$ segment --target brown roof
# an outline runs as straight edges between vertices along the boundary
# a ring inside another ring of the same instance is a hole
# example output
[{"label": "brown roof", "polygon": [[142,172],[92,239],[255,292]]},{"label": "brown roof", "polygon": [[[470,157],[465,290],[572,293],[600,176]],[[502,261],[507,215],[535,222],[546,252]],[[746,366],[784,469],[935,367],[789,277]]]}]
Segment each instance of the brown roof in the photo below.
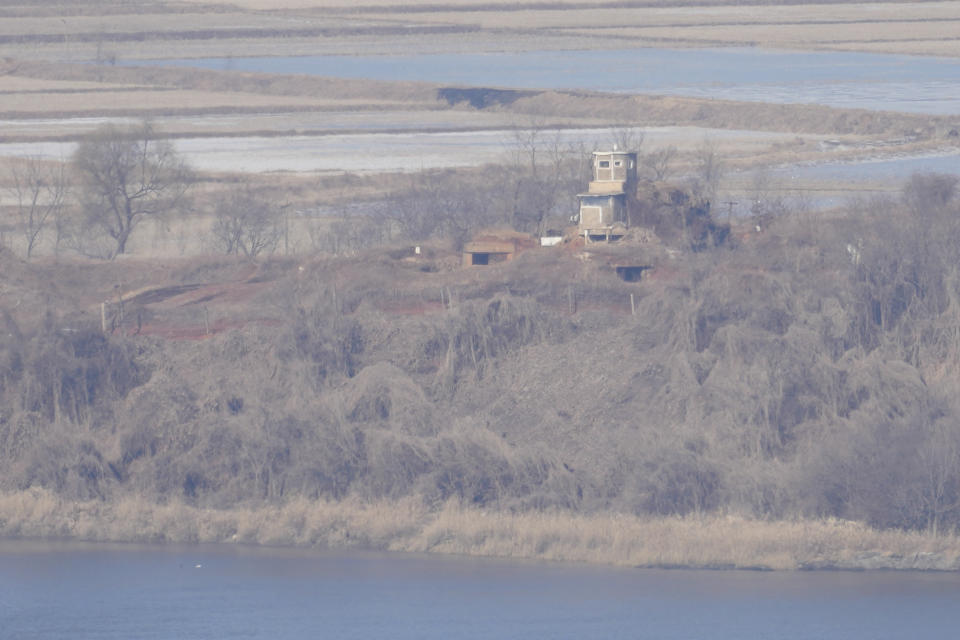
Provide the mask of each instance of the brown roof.
[{"label": "brown roof", "polygon": [[475,241],[465,243],[463,250],[466,253],[514,253],[517,248],[515,243],[510,241]]},{"label": "brown roof", "polygon": [[[539,244],[539,239],[528,233],[519,232],[511,229],[488,229],[477,232],[465,246],[465,251],[471,252],[466,248],[475,245],[493,243],[501,246],[510,245],[510,251],[520,250],[530,248],[534,248]],[[503,252],[483,249],[475,252]]]}]

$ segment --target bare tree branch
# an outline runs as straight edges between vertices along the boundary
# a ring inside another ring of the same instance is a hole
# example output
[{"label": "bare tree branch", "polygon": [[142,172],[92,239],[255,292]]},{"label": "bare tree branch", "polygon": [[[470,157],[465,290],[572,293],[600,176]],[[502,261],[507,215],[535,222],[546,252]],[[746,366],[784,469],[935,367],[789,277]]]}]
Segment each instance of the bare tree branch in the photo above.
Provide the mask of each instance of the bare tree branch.
[{"label": "bare tree branch", "polygon": [[68,189],[64,163],[48,163],[37,157],[33,156],[14,160],[9,163],[9,175],[11,186],[7,189],[16,201],[18,222],[25,241],[27,259],[31,257],[44,231],[50,222],[54,222],[57,230],[57,240],[59,244],[61,224],[60,218],[62,214]]},{"label": "bare tree branch", "polygon": [[227,254],[251,257],[275,251],[283,230],[279,207],[248,186],[232,192],[218,200],[215,208],[216,216],[212,232],[218,245]]},{"label": "bare tree branch", "polygon": [[137,127],[124,129],[111,124],[105,125],[89,138],[80,143],[73,157],[73,163],[82,184],[81,201],[89,224],[100,229],[115,241],[114,255],[124,253],[131,233],[140,221],[147,217],[161,215],[176,209],[183,204],[185,195],[192,182],[192,172],[169,142],[158,139],[151,124],[145,121]]}]

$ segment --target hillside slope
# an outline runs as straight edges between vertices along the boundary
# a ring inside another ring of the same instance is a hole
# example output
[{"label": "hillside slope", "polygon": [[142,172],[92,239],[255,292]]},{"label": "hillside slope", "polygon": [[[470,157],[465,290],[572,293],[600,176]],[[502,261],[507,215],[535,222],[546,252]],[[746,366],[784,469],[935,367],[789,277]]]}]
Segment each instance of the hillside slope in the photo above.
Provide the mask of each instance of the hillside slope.
[{"label": "hillside slope", "polygon": [[[41,487],[69,500],[139,499],[217,508],[284,503],[297,498],[370,502],[409,498],[436,509],[452,498],[467,505],[521,512],[549,509],[658,515],[734,513],[753,518],[840,517],[883,527],[936,530],[960,524],[960,433],[957,429],[958,231],[954,202],[914,210],[906,204],[852,211],[843,218],[788,216],[762,233],[742,237],[738,245],[672,256],[637,247],[633,257],[655,266],[638,284],[618,280],[602,250],[569,247],[528,252],[501,266],[452,270],[442,256],[409,259],[402,250],[335,259],[247,261],[220,259],[169,265],[163,280],[130,292],[114,333],[100,334],[97,298],[110,298],[113,264],[87,265],[84,281],[61,297],[51,288],[39,318],[9,303],[63,267],[20,263],[3,271],[6,330],[2,340],[0,444],[5,492]],[[132,262],[124,266],[130,280],[156,272]],[[847,237],[864,248],[852,260]]]}]

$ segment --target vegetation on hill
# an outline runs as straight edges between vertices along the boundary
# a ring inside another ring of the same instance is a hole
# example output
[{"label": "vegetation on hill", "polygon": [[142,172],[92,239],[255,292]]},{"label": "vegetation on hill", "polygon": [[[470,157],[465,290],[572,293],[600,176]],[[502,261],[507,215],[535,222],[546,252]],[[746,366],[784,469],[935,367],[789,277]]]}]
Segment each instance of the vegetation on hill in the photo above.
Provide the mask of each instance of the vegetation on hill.
[{"label": "vegetation on hill", "polygon": [[[136,297],[128,304],[127,330],[105,335],[85,299],[109,281],[110,262],[90,266],[77,292],[49,290],[39,319],[15,304],[17,291],[32,291],[59,277],[57,264],[27,263],[1,252],[5,287],[0,344],[0,490],[12,492],[41,488],[68,501],[175,503],[201,508],[251,508],[303,499],[368,503],[409,500],[435,510],[450,502],[507,513],[559,511],[657,516],[734,514],[755,519],[842,518],[884,528],[944,531],[960,526],[960,428],[956,425],[960,318],[960,209],[952,176],[917,175],[897,200],[861,202],[841,214],[788,213],[759,232],[738,232],[720,246],[666,253],[646,245],[532,250],[501,266],[464,270],[441,270],[433,258],[377,249],[351,258],[262,259],[246,293],[216,313],[244,321],[201,340],[171,340],[131,334]],[[169,277],[177,285],[235,279],[251,262],[222,258],[182,263]],[[610,265],[630,261],[654,265],[639,283],[622,282]]]},{"label": "vegetation on hill", "polygon": [[[634,565],[793,568],[815,567],[960,569],[960,247],[957,177],[917,174],[896,198],[853,202],[843,210],[817,214],[763,192],[767,178],[755,172],[750,220],[718,220],[720,157],[711,144],[643,147],[640,125],[776,132],[721,159],[746,171],[779,164],[937,151],[956,146],[958,122],[949,116],[569,90],[521,90],[128,65],[143,58],[546,50],[611,46],[764,44],[955,55],[951,9],[920,1],[887,5],[868,23],[853,0],[820,3],[814,23],[797,22],[795,6],[767,7],[765,23],[743,24],[739,3],[719,0],[708,18],[687,10],[688,0],[617,5],[618,29],[583,22],[594,1],[567,7],[370,3],[366,7],[280,8],[249,0],[241,7],[190,2],[72,2],[6,4],[0,36],[6,119],[23,121],[4,134],[4,142],[79,141],[70,159],[10,158],[0,168],[0,536],[345,546],[521,556]],[[169,141],[177,137],[316,136],[369,130],[348,115],[379,112],[373,131],[435,131],[514,127],[515,139],[501,165],[386,175],[232,174],[192,172]],[[621,243],[585,247],[569,235],[560,247],[524,251],[507,263],[461,269],[459,250],[482,229],[534,236],[566,225],[586,180],[588,150],[563,144],[557,128],[612,125],[620,148],[640,150],[640,187]],[[89,118],[160,118],[159,123],[84,132]],[[847,37],[850,23],[872,34],[853,43]],[[513,12],[530,18],[520,34]]]}]

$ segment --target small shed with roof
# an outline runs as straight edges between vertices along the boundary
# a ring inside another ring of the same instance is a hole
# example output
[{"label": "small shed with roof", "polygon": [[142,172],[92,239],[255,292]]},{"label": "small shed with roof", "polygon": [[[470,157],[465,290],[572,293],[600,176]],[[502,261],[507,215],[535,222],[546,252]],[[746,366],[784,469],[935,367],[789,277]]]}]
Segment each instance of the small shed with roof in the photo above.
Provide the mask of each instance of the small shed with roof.
[{"label": "small shed with roof", "polygon": [[508,230],[489,230],[480,233],[464,244],[462,262],[463,266],[477,266],[494,264],[511,260],[518,252],[537,247],[538,240],[531,235]]}]

